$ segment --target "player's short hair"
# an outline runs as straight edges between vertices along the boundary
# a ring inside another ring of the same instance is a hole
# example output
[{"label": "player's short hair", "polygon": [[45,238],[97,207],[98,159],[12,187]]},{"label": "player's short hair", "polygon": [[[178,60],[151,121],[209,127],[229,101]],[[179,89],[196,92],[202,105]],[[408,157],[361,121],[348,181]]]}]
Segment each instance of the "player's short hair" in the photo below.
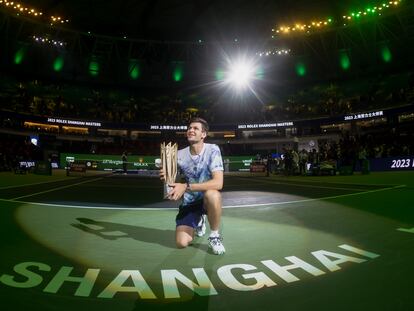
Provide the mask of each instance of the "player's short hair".
[{"label": "player's short hair", "polygon": [[190,120],[188,124],[190,125],[192,123],[200,123],[202,126],[202,130],[208,134],[209,128],[208,122],[202,118],[198,117],[195,117]]}]

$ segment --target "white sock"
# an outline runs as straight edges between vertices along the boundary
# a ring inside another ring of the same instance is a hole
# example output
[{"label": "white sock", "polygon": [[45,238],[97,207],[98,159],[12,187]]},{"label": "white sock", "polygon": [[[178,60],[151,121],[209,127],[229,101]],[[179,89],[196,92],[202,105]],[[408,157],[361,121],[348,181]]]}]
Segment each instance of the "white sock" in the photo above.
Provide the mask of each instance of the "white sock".
[{"label": "white sock", "polygon": [[219,231],[217,230],[211,230],[210,235],[210,237],[218,237],[219,235]]}]

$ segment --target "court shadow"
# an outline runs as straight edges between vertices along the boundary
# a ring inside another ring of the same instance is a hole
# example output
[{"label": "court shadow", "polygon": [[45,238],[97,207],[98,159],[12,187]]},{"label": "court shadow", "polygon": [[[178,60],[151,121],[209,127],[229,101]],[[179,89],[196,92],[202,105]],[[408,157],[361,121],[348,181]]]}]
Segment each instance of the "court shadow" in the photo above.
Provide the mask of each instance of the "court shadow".
[{"label": "court shadow", "polygon": [[188,246],[197,249],[204,250],[206,253],[213,254],[213,253],[206,243],[202,243],[202,242],[197,239]]},{"label": "court shadow", "polygon": [[104,239],[111,240],[115,240],[127,237],[136,240],[149,243],[162,245],[163,246],[176,249],[174,239],[175,235],[175,231],[171,230],[163,230],[152,228],[128,225],[124,224],[110,222],[98,221],[87,218],[76,218],[79,222],[70,225],[87,233],[93,234]]}]

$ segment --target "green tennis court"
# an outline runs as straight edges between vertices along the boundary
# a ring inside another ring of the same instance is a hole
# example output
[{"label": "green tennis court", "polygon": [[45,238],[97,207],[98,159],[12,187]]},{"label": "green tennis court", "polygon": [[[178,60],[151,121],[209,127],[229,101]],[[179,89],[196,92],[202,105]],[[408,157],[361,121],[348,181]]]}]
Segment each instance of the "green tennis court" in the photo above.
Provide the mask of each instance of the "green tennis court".
[{"label": "green tennis court", "polygon": [[162,200],[162,186],[157,178],[112,175],[80,178],[68,177],[59,172],[51,176],[18,175],[2,173],[0,183],[1,258],[0,263],[0,290],[3,304],[14,310],[270,310],[412,310],[414,306],[412,295],[412,279],[414,275],[414,175],[409,172],[374,173],[367,175],[321,177],[273,177],[226,175],[223,193],[224,214],[222,228],[227,253],[223,257],[209,253],[206,237],[196,240],[191,247],[181,250],[175,248],[174,239],[176,203]]}]

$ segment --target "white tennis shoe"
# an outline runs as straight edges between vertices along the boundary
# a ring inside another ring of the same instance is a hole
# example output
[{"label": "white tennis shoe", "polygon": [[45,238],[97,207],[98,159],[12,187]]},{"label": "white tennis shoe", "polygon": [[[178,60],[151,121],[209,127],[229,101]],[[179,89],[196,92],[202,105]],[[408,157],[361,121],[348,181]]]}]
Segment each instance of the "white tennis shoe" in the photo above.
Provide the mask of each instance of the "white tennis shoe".
[{"label": "white tennis shoe", "polygon": [[222,245],[222,240],[223,240],[221,236],[214,236],[208,238],[208,244],[210,249],[211,247],[212,252],[217,255],[221,255],[225,253],[225,249],[223,243]]},{"label": "white tennis shoe", "polygon": [[195,229],[196,236],[201,237],[203,237],[205,235],[206,231],[206,216],[207,215],[203,214],[196,228]]}]

